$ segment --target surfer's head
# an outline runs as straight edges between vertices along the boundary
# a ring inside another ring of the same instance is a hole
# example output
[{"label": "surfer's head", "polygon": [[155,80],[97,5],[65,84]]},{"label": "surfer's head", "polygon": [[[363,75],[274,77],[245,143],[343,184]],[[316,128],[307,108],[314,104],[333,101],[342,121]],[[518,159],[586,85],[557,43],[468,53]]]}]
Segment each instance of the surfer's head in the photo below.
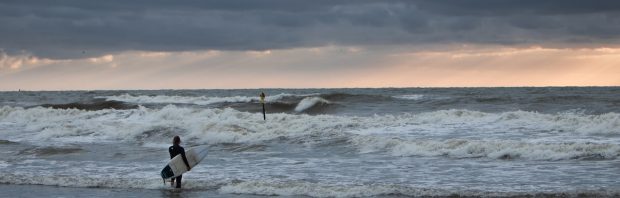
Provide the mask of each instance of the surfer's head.
[{"label": "surfer's head", "polygon": [[173,145],[179,145],[181,142],[181,140],[179,136],[174,136],[173,139]]}]

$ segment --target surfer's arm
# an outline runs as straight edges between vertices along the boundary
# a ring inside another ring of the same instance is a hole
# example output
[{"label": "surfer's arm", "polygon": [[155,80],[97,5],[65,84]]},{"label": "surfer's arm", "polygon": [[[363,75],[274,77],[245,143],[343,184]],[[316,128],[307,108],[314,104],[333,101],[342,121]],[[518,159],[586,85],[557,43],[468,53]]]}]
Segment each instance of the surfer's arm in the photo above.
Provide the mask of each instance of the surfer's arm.
[{"label": "surfer's arm", "polygon": [[187,167],[188,170],[191,170],[191,168],[188,162],[185,154],[185,151],[182,147],[181,149],[181,153],[180,153],[182,157],[183,161]]}]

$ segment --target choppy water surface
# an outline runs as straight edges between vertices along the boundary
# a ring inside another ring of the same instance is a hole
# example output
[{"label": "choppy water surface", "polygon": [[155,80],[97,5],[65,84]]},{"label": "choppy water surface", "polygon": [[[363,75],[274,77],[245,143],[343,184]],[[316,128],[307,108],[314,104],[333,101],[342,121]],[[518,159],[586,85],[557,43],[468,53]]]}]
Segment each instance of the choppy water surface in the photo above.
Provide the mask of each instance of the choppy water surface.
[{"label": "choppy water surface", "polygon": [[[478,88],[410,89],[196,90],[54,92],[0,92],[0,169],[4,174],[0,182],[6,184],[34,184],[71,187],[102,187],[114,189],[166,189],[158,173],[168,160],[167,148],[173,135],[180,135],[186,147],[208,144],[210,152],[206,160],[184,176],[184,187],[193,193],[204,192],[210,195],[277,195],[325,197],[392,196],[521,196],[525,195],[600,196],[620,196],[620,87],[594,87],[589,88]],[[262,90],[267,94],[267,121],[262,120],[261,107],[257,96]]]}]

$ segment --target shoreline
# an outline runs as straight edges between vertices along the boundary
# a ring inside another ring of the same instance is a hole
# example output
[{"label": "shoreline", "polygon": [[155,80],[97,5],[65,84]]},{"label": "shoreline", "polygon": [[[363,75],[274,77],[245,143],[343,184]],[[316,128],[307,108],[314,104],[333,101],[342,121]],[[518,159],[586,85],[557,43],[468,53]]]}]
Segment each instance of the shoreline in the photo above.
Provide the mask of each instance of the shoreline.
[{"label": "shoreline", "polygon": [[[264,195],[242,194],[222,194],[217,191],[209,190],[181,189],[180,190],[171,188],[159,189],[114,188],[70,187],[41,185],[25,184],[0,184],[0,191],[7,197],[61,197],[65,198],[70,197],[87,197],[96,198],[119,197],[162,197],[160,198],[193,197],[231,198],[260,198],[277,196],[278,197],[312,197],[304,195]],[[522,194],[518,193],[504,196],[499,196],[494,193],[478,195],[463,195],[453,194],[445,196],[432,196],[437,198],[446,197],[503,197],[507,198],[528,197],[538,197],[542,198],[561,197],[596,197],[600,198],[611,197],[618,197],[620,194],[589,191],[591,192],[571,193],[567,192],[563,193],[542,193]],[[404,195],[396,194],[388,194],[384,195],[377,195],[369,197],[382,197],[386,198],[399,197],[419,197],[417,196]],[[425,198],[428,195],[418,195]]]},{"label": "shoreline", "polygon": [[62,197],[66,198],[71,197],[87,197],[96,198],[119,197],[171,197],[213,197],[211,198],[228,197],[242,198],[251,197],[264,197],[266,196],[250,195],[228,194],[221,194],[216,191],[206,190],[200,190],[184,189],[178,190],[170,188],[171,189],[146,189],[124,188],[102,188],[80,187],[65,187],[59,186],[37,185],[27,184],[23,185],[13,184],[0,184],[0,192],[7,197]]}]

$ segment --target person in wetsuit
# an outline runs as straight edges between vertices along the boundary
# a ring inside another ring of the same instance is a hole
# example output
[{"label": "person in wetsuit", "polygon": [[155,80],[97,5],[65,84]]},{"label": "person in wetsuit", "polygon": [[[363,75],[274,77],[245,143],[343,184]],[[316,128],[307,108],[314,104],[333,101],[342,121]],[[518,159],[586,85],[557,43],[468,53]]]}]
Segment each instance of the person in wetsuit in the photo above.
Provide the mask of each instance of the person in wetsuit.
[{"label": "person in wetsuit", "polygon": [[[183,162],[184,162],[187,167],[188,171],[192,169],[191,168],[189,164],[185,155],[185,151],[183,147],[180,146],[181,141],[179,136],[175,136],[173,139],[173,145],[169,147],[169,151],[171,159],[180,154],[182,157]],[[176,188],[181,188],[181,185],[182,175],[177,176],[179,177],[173,178],[171,180],[171,185],[174,185],[176,179]]]}]

